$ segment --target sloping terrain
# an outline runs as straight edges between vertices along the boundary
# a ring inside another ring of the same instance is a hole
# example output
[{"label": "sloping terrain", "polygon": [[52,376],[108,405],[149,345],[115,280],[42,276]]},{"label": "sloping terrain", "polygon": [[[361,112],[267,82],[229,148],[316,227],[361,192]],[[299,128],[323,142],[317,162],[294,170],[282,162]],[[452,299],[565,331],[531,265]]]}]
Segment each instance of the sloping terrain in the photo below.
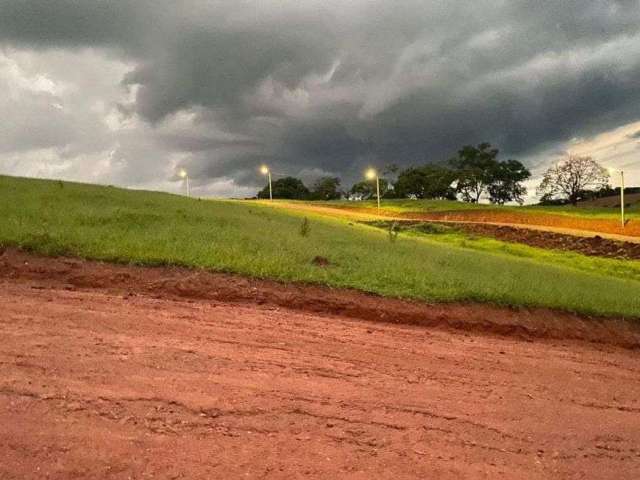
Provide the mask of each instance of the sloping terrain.
[{"label": "sloping terrain", "polygon": [[640,260],[640,242],[622,242],[598,236],[578,236],[556,233],[542,230],[482,223],[465,222],[461,223],[449,222],[425,222],[406,220],[378,220],[366,223],[388,230],[392,228],[397,231],[421,232],[429,234],[440,234],[455,233],[466,234],[467,239],[472,240],[478,237],[490,237],[506,242],[523,244],[544,249],[578,252],[585,255],[591,256],[629,260]]},{"label": "sloping terrain", "polygon": [[108,187],[0,176],[0,247],[15,247],[52,256],[63,255],[121,263],[178,266],[241,274],[250,277],[355,289],[387,296],[430,302],[470,302],[555,309],[589,315],[640,318],[640,298],[636,294],[640,286],[640,264],[630,268],[639,275],[626,275],[627,269],[623,261],[572,256],[522,253],[502,246],[483,250],[459,244],[446,244],[428,239],[403,237],[397,242],[390,241],[387,232],[342,218],[285,208],[272,208],[251,202],[199,200],[156,192],[135,191]]},{"label": "sloping terrain", "polygon": [[423,326],[488,334],[508,335],[527,340],[538,338],[566,340],[570,339],[618,346],[631,349],[640,349],[640,320],[606,317],[593,317],[541,308],[512,308],[476,303],[440,303],[432,304],[379,296],[348,289],[336,289],[313,285],[295,284],[175,267],[142,267],[112,264],[65,257],[51,258],[26,253],[13,249],[5,249],[0,256],[0,278],[16,282],[35,282],[39,288],[74,290],[81,289],[96,289],[108,291],[127,298],[136,295],[149,295],[155,298],[250,303],[276,308],[285,308],[311,313],[330,314],[385,323]]},{"label": "sloping terrain", "polygon": [[377,209],[374,202],[324,202],[320,204],[312,202],[273,202],[277,206],[285,206],[290,209],[314,211],[341,217],[349,217],[357,219],[371,219],[383,217],[407,220],[481,223],[543,230],[567,235],[592,236],[596,234],[619,241],[640,242],[640,218],[635,208],[627,211],[625,228],[622,227],[619,213],[613,208],[604,208],[596,206],[570,207],[572,206],[550,207],[528,206],[524,207],[481,205],[450,201],[438,201],[384,200],[381,209]]},{"label": "sloping terrain", "polygon": [[[620,208],[620,194],[611,196],[584,201],[578,203],[578,208]],[[625,193],[625,206],[634,206],[640,204],[640,193]]]}]

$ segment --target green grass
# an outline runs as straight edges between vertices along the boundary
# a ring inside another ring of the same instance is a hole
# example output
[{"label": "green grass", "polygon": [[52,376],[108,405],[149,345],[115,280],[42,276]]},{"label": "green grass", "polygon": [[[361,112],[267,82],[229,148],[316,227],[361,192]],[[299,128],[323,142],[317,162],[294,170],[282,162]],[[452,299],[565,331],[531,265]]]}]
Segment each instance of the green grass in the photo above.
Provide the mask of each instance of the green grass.
[{"label": "green grass", "polygon": [[[614,208],[594,207],[574,207],[570,205],[560,206],[540,206],[536,205],[518,206],[500,206],[488,204],[473,204],[459,201],[437,200],[382,199],[382,207],[385,211],[401,213],[429,213],[467,211],[490,211],[528,213],[543,213],[575,217],[583,217],[607,219],[618,219],[620,214],[619,210]],[[364,208],[376,209],[376,200],[371,200],[356,202],[340,200],[341,201],[317,202],[312,203],[337,208],[351,209]],[[630,219],[640,219],[640,204],[636,203],[626,208],[626,216]]]},{"label": "green grass", "polygon": [[[397,226],[401,235],[405,235],[435,241],[446,245],[471,249],[485,252],[500,253],[522,258],[528,258],[549,264],[562,265],[574,269],[590,273],[640,281],[640,261],[635,261],[588,256],[576,252],[545,249],[533,247],[527,245],[502,241],[492,238],[467,234],[454,226],[427,222],[419,222],[415,224],[405,226],[401,225]],[[365,222],[388,232],[389,226],[394,222],[386,221]]]},{"label": "green grass", "polygon": [[[46,254],[70,254],[95,259],[153,265],[175,264],[291,281],[313,282],[339,287],[350,287],[379,294],[433,301],[477,301],[511,305],[542,306],[585,313],[640,318],[640,284],[636,274],[621,275],[620,266],[601,269],[574,265],[574,260],[559,262],[557,256],[524,255],[521,250],[464,243],[459,238],[444,242],[438,235],[402,236],[390,243],[386,231],[340,219],[270,207],[249,202],[196,200],[162,193],[136,191],[61,182],[0,177],[0,244],[17,246]],[[326,268],[314,266],[311,260],[316,256],[326,257],[332,264]],[[310,229],[306,237],[300,234],[303,217],[308,216]]]}]

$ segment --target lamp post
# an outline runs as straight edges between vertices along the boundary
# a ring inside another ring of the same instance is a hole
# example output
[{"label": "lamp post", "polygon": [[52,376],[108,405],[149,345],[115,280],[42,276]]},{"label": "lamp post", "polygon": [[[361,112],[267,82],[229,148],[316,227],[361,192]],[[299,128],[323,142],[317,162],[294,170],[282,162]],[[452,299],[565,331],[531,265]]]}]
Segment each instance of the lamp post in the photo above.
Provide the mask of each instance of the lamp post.
[{"label": "lamp post", "polygon": [[625,185],[624,178],[624,170],[618,170],[613,168],[609,168],[610,173],[613,173],[617,171],[620,173],[620,184],[621,182],[620,191],[620,198],[621,216],[621,220],[622,228],[625,229],[625,215],[624,192]]},{"label": "lamp post", "polygon": [[379,178],[378,174],[376,170],[372,168],[370,168],[366,173],[366,178],[370,180],[371,180],[375,179],[376,183],[376,187],[377,205],[378,215],[380,212],[380,191]]},{"label": "lamp post", "polygon": [[262,174],[267,176],[268,178],[269,192],[269,198],[272,202],[273,198],[272,191],[272,186],[271,173],[269,169],[266,165],[263,165],[260,170]]},{"label": "lamp post", "polygon": [[185,169],[181,169],[179,172],[179,176],[182,178],[186,180],[186,182],[187,196],[190,197],[190,188],[189,177],[187,172]]}]

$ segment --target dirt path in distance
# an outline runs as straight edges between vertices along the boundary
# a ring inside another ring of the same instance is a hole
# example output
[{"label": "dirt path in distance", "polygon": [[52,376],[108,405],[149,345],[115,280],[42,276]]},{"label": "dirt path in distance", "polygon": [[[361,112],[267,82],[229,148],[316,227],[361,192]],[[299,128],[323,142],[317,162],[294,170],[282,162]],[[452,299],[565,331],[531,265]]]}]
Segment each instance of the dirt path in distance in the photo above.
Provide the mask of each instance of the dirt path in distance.
[{"label": "dirt path in distance", "polygon": [[462,211],[458,212],[432,212],[427,214],[415,213],[402,214],[402,218],[419,220],[478,223],[541,230],[567,235],[586,236],[592,236],[596,235],[613,240],[640,243],[640,223],[636,221],[629,222],[623,230],[619,220],[576,217],[543,213],[520,213],[508,211]]},{"label": "dirt path in distance", "polygon": [[[175,269],[135,269],[69,259],[46,259],[8,251],[0,259],[0,479],[17,479],[293,479],[545,479],[630,480],[640,478],[640,351],[568,339],[524,341],[516,336],[498,336],[474,331],[437,329],[378,321],[371,303],[372,318],[363,320],[333,310],[338,300],[329,296],[326,311],[282,308],[261,295],[274,293],[277,286],[226,276],[208,277]],[[311,292],[303,290],[284,297],[312,299]],[[498,310],[481,310],[489,325]],[[198,288],[219,289],[206,298]],[[233,301],[221,294],[239,290]],[[256,288],[253,302],[242,296]],[[351,298],[365,303],[365,296]]]},{"label": "dirt path in distance", "polygon": [[640,260],[640,243],[624,242],[613,240],[599,236],[577,236],[563,234],[542,230],[492,224],[469,222],[456,223],[451,221],[447,222],[435,221],[426,222],[415,220],[377,220],[373,222],[364,222],[381,228],[388,229],[395,223],[401,227],[414,227],[420,231],[420,226],[427,227],[435,225],[443,225],[450,228],[452,232],[466,233],[470,237],[489,237],[506,242],[522,244],[544,249],[571,251],[590,256],[595,256],[625,260]]},{"label": "dirt path in distance", "polygon": [[[592,237],[597,236],[619,242],[640,243],[640,223],[634,220],[629,222],[623,230],[618,220],[575,217],[542,213],[520,213],[509,211],[456,211],[423,213],[419,212],[397,212],[381,210],[380,214],[373,208],[343,208],[282,201],[276,201],[272,206],[289,210],[306,211],[326,215],[352,219],[358,221],[385,220],[412,220],[430,222],[479,224],[509,227],[525,230],[534,230],[581,237]],[[261,200],[260,204],[271,205],[267,202]]]}]

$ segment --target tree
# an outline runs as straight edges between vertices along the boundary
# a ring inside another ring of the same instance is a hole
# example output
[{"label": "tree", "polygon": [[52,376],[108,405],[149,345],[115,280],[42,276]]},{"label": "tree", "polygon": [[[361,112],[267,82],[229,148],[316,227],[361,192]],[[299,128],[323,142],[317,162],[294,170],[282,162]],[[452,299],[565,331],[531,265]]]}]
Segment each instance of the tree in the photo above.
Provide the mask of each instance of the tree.
[{"label": "tree", "polygon": [[570,155],[562,162],[549,168],[545,173],[542,181],[537,190],[537,194],[542,196],[547,201],[556,198],[565,199],[574,205],[584,196],[586,192],[606,188],[609,183],[609,175],[606,169],[597,163],[592,157]]},{"label": "tree", "polygon": [[400,171],[400,167],[396,164],[395,163],[391,163],[391,164],[386,165],[383,170],[383,174],[386,176],[392,176],[396,174]]},{"label": "tree", "polygon": [[456,188],[457,192],[461,194],[463,201],[477,203],[492,181],[492,172],[496,169],[498,150],[493,148],[490,144],[485,142],[480,144],[476,147],[469,145],[465,146],[459,151],[457,156],[450,160],[450,164],[457,170],[457,184]]},{"label": "tree", "polygon": [[497,162],[491,174],[491,182],[487,188],[491,203],[503,205],[505,203],[513,201],[522,204],[524,200],[523,197],[527,193],[527,189],[520,183],[530,177],[530,172],[520,161],[512,160]]},{"label": "tree", "polygon": [[449,199],[455,199],[455,191],[451,185],[456,177],[456,172],[444,167],[435,165],[427,165],[420,167],[411,167],[400,172],[395,185],[395,191],[399,197],[406,197],[413,196],[420,199],[426,198]]},{"label": "tree", "polygon": [[[307,199],[309,196],[309,190],[303,183],[301,180],[294,177],[289,176],[277,180],[272,183],[273,198],[286,199]],[[258,198],[269,198],[269,186],[267,185],[257,194]]]},{"label": "tree", "polygon": [[[376,193],[376,184],[375,180],[364,180],[353,185],[349,192],[350,197],[362,200],[366,200],[375,197]],[[387,180],[383,178],[379,178],[380,188],[380,195],[383,197],[392,191]]]},{"label": "tree", "polygon": [[332,200],[341,198],[341,193],[338,189],[340,185],[340,179],[336,177],[323,177],[316,181],[313,188],[312,195],[312,199],[325,200]]}]

